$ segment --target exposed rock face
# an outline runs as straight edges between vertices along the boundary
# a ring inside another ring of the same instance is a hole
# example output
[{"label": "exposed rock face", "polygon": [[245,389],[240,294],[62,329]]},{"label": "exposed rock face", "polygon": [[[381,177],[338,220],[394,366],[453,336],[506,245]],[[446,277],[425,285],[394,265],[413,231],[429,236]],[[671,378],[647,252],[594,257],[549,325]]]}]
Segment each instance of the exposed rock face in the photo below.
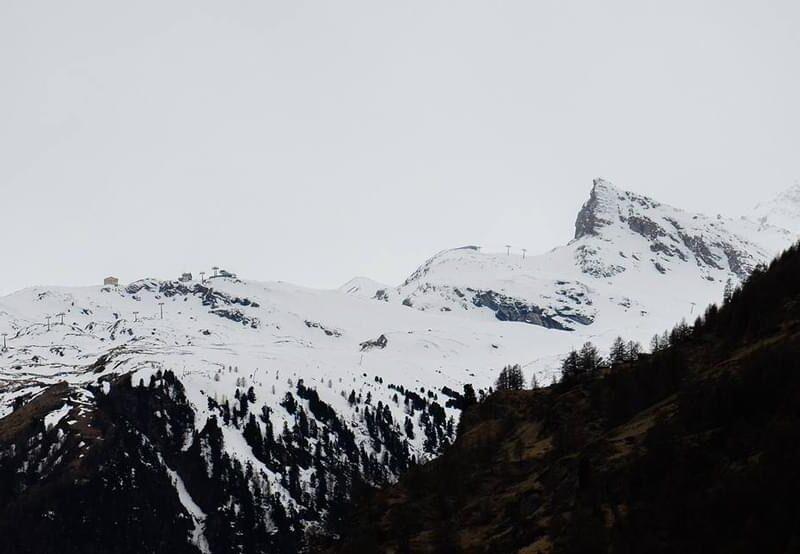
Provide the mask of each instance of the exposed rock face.
[{"label": "exposed rock face", "polygon": [[373,297],[374,299],[384,301],[388,301],[389,297],[386,291],[386,289],[380,289],[375,292],[375,293]]},{"label": "exposed rock face", "polygon": [[210,310],[210,313],[230,320],[252,328],[257,328],[260,323],[258,318],[250,317],[244,314],[241,310],[234,309],[217,308]]},{"label": "exposed rock face", "polygon": [[151,292],[157,292],[167,298],[193,295],[200,298],[204,306],[216,308],[221,305],[230,306],[234,305],[258,308],[259,304],[247,298],[241,298],[199,283],[189,286],[180,281],[163,281],[152,279],[143,279],[132,283],[125,288],[125,292],[131,295],[135,295],[144,290]]},{"label": "exposed rock face", "polygon": [[[609,183],[598,179],[594,183],[589,199],[581,209],[575,224],[576,260],[584,272],[594,277],[608,278],[627,270],[626,265],[610,263],[614,257],[602,244],[622,240],[634,245],[641,252],[646,249],[653,253],[652,265],[662,274],[669,273],[671,265],[683,262],[694,262],[701,270],[729,272],[743,281],[756,265],[755,259],[761,255],[760,248],[739,234],[736,228],[747,228],[746,224],[689,213],[658,203],[646,197],[618,189]],[[638,244],[627,237],[640,237]],[[625,257],[634,252],[620,252]]]},{"label": "exposed rock face", "polygon": [[593,186],[589,198],[579,212],[575,224],[575,233],[574,238],[579,239],[585,236],[597,236],[602,226],[610,224],[611,220],[605,218],[603,207],[603,193],[607,193],[608,189],[605,182],[600,179],[594,179]]},{"label": "exposed rock face", "polygon": [[754,262],[753,257],[747,254],[730,247],[724,247],[724,253],[732,272],[741,277],[749,274],[752,270],[754,266]]},{"label": "exposed rock face", "polygon": [[581,244],[575,250],[575,258],[576,264],[584,274],[597,278],[609,278],[624,272],[626,268],[624,265],[607,261],[599,249],[595,246],[585,244]]},{"label": "exposed rock face", "polygon": [[643,216],[637,216],[635,215],[627,218],[628,227],[634,232],[652,241],[656,240],[660,237],[666,235],[666,232],[657,224],[648,218]]},{"label": "exposed rock face", "polygon": [[247,314],[240,308],[258,308],[260,304],[247,298],[238,297],[199,283],[190,286],[180,281],[161,281],[153,279],[143,279],[130,284],[125,288],[125,292],[138,300],[140,291],[156,292],[166,298],[176,298],[194,296],[202,300],[202,305],[208,307],[210,313],[252,328],[259,328],[260,322],[258,318]]},{"label": "exposed rock face", "polygon": [[525,303],[519,300],[504,296],[493,291],[475,291],[472,301],[475,306],[488,308],[495,312],[495,317],[501,321],[523,322],[551,329],[567,330],[569,329],[553,318],[545,314],[543,309],[537,306]]},{"label": "exposed rock face", "polygon": [[337,329],[331,329],[325,326],[318,322],[306,320],[304,322],[307,327],[319,329],[323,331],[325,335],[335,337],[341,337],[342,332]]},{"label": "exposed rock face", "polygon": [[360,343],[360,347],[361,351],[366,351],[374,348],[383,349],[387,347],[388,341],[387,337],[382,333],[378,338]]}]

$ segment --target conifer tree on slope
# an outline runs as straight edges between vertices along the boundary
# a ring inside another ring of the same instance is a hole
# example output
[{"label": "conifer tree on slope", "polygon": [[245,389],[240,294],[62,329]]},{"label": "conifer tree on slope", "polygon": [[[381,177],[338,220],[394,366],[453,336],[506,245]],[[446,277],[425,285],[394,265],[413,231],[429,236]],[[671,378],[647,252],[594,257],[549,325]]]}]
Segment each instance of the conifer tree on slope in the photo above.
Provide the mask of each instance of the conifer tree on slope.
[{"label": "conifer tree on slope", "polygon": [[513,365],[505,366],[500,373],[495,384],[495,388],[499,391],[510,390],[522,390],[525,386],[525,379],[519,364],[515,364]]},{"label": "conifer tree on slope", "polygon": [[600,356],[596,347],[590,342],[585,342],[579,353],[579,370],[582,375],[593,375],[601,365],[603,360]]},{"label": "conifer tree on slope", "polygon": [[620,364],[628,360],[628,354],[626,344],[620,335],[614,341],[611,347],[609,355],[609,361],[612,367]]}]

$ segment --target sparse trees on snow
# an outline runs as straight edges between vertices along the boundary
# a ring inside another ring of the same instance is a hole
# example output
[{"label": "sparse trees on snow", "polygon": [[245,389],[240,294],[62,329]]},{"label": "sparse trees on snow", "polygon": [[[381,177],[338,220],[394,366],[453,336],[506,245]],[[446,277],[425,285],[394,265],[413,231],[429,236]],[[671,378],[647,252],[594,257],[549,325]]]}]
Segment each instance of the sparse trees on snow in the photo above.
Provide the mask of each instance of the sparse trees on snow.
[{"label": "sparse trees on snow", "polygon": [[525,385],[524,375],[518,363],[513,365],[505,366],[501,371],[497,379],[495,388],[499,391],[508,390],[522,390]]}]

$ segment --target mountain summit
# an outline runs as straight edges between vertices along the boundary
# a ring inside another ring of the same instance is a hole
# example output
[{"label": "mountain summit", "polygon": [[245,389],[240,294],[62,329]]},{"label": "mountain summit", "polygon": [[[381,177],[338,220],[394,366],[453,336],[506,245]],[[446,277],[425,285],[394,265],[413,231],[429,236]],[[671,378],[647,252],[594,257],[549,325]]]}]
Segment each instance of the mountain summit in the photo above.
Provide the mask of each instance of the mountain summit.
[{"label": "mountain summit", "polygon": [[647,198],[619,189],[609,182],[598,177],[593,183],[589,198],[578,213],[575,225],[575,240],[579,239],[585,236],[597,236],[601,231],[602,227],[613,224],[617,216],[621,213],[623,204],[634,202],[644,205],[655,205],[652,201]]},{"label": "mountain summit", "polygon": [[[582,208],[576,221],[575,240],[604,250],[598,261],[607,266],[610,259],[628,256],[642,257],[643,252],[659,272],[665,273],[685,262],[697,266],[705,278],[720,276],[719,272],[725,272],[738,280],[744,279],[757,264],[769,259],[782,247],[788,245],[786,231],[772,226],[756,225],[744,219],[736,220],[690,213],[655,201],[647,197],[619,189],[599,178],[594,183],[589,199]],[[631,269],[624,263],[620,263],[618,269],[610,268],[611,273]],[[604,244],[613,243],[615,248],[620,247],[617,257]],[[584,272],[593,273],[592,267],[585,267]],[[608,270],[599,276],[610,277]]]}]

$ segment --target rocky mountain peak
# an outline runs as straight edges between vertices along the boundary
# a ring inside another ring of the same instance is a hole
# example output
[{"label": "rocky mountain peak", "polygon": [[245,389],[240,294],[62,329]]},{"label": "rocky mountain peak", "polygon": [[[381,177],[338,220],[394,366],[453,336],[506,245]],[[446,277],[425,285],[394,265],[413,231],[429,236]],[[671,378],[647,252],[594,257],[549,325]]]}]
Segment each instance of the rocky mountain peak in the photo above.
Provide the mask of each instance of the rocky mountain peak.
[{"label": "rocky mountain peak", "polygon": [[657,203],[646,197],[623,190],[617,187],[610,182],[601,178],[595,178],[589,198],[584,204],[578,214],[575,225],[575,239],[587,236],[597,236],[600,229],[617,221],[621,215],[633,211],[635,206],[647,208],[658,207]]},{"label": "rocky mountain peak", "polygon": [[787,191],[779,198],[756,208],[757,224],[687,212],[665,204],[661,204],[645,196],[622,190],[602,179],[595,179],[589,198],[580,210],[575,224],[576,259],[583,272],[596,277],[607,278],[624,272],[641,262],[663,274],[684,265],[697,266],[701,278],[709,280],[724,279],[731,275],[743,280],[760,260],[768,258],[766,251],[773,251],[773,246],[763,250],[758,244],[785,244],[792,231],[800,232],[800,200],[793,202],[792,197],[800,197],[800,189]]}]

